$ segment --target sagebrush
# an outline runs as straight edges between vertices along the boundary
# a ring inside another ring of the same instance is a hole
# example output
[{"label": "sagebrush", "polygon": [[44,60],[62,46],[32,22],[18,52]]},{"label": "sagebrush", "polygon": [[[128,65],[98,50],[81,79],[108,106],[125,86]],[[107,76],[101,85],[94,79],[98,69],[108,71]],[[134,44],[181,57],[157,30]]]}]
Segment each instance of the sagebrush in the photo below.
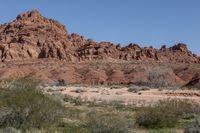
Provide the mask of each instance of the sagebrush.
[{"label": "sagebrush", "polygon": [[1,128],[8,127],[13,127],[18,128],[24,130],[30,128],[38,128],[38,129],[42,128],[46,126],[52,125],[59,121],[61,117],[63,114],[63,109],[64,109],[60,101],[57,100],[48,95],[42,93],[39,88],[38,86],[38,82],[35,81],[31,79],[19,79],[11,81],[2,83],[5,85],[1,85],[0,92],[0,126]]}]

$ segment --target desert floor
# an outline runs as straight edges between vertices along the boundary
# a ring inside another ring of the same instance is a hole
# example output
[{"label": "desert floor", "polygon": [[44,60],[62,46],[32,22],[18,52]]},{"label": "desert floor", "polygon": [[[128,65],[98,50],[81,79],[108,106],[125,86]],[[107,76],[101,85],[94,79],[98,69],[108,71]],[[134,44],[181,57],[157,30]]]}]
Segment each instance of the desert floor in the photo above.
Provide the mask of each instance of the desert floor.
[{"label": "desert floor", "polygon": [[155,89],[143,90],[133,93],[135,92],[130,92],[127,87],[118,88],[106,87],[82,87],[68,86],[66,87],[47,87],[44,89],[48,92],[53,93],[59,93],[65,96],[70,96],[75,98],[79,98],[84,101],[91,101],[100,102],[104,101],[109,102],[116,102],[121,103],[126,105],[133,104],[138,105],[151,104],[163,99],[172,98],[181,99],[181,100],[185,99],[192,100],[196,102],[200,103],[200,90],[183,90],[179,89],[175,90],[162,89]]}]

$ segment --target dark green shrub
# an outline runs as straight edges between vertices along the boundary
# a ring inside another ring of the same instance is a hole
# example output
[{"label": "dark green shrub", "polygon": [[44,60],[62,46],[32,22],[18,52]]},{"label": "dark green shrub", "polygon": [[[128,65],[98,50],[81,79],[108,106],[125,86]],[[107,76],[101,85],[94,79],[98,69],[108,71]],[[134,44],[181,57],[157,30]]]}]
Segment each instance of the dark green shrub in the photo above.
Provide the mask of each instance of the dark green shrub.
[{"label": "dark green shrub", "polygon": [[133,85],[132,86],[128,88],[129,93],[130,92],[137,93],[140,91],[141,91],[141,87]]},{"label": "dark green shrub", "polygon": [[50,96],[44,94],[40,91],[38,87],[38,83],[36,81],[29,79],[19,79],[17,80],[12,81],[8,82],[5,82],[2,88],[0,88],[0,108],[1,114],[5,114],[1,116],[0,117],[0,127],[8,127],[8,126],[22,129],[33,128],[41,128],[46,126],[51,125],[59,121],[64,109],[60,101],[59,101],[55,99]]},{"label": "dark green shrub", "polygon": [[4,129],[0,129],[0,133],[20,133],[22,132],[12,127],[7,127]]},{"label": "dark green shrub", "polygon": [[197,118],[193,121],[187,124],[185,129],[185,133],[200,133],[200,117]]},{"label": "dark green shrub", "polygon": [[137,112],[136,117],[136,123],[140,126],[147,128],[156,128],[169,127],[173,127],[175,123],[176,124],[178,120],[178,116],[172,112],[170,111],[172,110],[167,109],[167,110],[160,108],[151,107],[147,107],[145,108],[139,112]]},{"label": "dark green shrub", "polygon": [[95,111],[91,111],[87,116],[87,124],[86,126],[90,129],[92,133],[129,133],[129,127],[131,122],[129,122],[127,118],[126,118],[122,115],[111,113],[104,113]]},{"label": "dark green shrub", "polygon": [[129,87],[128,90],[130,92],[137,93],[141,91],[145,91],[149,90],[149,88],[144,86],[143,87],[134,85],[133,85]]},{"label": "dark green shrub", "polygon": [[136,112],[136,123],[140,126],[148,128],[155,128],[172,127],[176,126],[180,118],[185,118],[187,115],[187,119],[189,115],[191,117],[198,111],[199,105],[187,100],[168,99],[166,100],[162,100],[152,106],[143,107]]},{"label": "dark green shrub", "polygon": [[59,79],[56,84],[56,86],[66,86],[66,84],[65,80],[61,79]]}]

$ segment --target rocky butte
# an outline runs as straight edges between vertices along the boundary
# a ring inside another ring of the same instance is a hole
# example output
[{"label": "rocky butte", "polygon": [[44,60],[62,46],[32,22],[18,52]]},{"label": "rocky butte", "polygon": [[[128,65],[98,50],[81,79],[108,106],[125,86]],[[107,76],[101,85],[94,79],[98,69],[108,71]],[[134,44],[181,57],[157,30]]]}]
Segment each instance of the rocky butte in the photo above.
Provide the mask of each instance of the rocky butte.
[{"label": "rocky butte", "polygon": [[138,45],[132,43],[124,47],[108,42],[96,42],[90,39],[87,39],[80,35],[74,33],[69,35],[65,27],[65,26],[54,20],[43,17],[37,10],[34,10],[18,15],[14,21],[0,25],[0,78],[3,79],[15,76],[19,77],[30,76],[40,79],[49,83],[53,83],[62,80],[68,83],[102,84],[115,84],[150,83],[162,82],[161,79],[166,81],[169,84],[186,85],[190,83],[194,84],[195,80],[199,84],[195,78],[199,79],[200,75],[199,62],[200,64],[200,58],[196,55],[189,51],[186,44],[180,43],[168,48],[164,45],[159,49],[148,47],[143,48]]}]

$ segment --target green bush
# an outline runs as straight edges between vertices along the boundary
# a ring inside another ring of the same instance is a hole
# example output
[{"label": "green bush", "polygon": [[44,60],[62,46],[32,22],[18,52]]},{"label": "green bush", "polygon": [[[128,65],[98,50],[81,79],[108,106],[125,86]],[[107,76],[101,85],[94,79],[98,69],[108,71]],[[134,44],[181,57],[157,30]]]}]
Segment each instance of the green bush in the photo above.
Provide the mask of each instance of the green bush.
[{"label": "green bush", "polygon": [[64,107],[62,106],[61,102],[55,99],[50,96],[44,94],[40,91],[38,87],[38,83],[36,81],[29,79],[18,79],[13,81],[1,83],[0,94],[0,126],[1,128],[8,127],[13,127],[18,128],[24,130],[24,129],[33,128],[38,128],[38,129],[46,126],[51,125],[59,121],[63,113],[63,111]]},{"label": "green bush", "polygon": [[187,100],[168,99],[166,100],[162,100],[156,103],[155,105],[151,106],[143,107],[138,110],[135,115],[136,115],[136,123],[140,126],[147,128],[155,128],[172,127],[176,126],[180,118],[189,118],[193,117],[195,113],[197,113],[199,106],[199,105]]},{"label": "green bush", "polygon": [[10,127],[6,127],[5,129],[0,129],[0,133],[20,133],[22,132],[14,128]]},{"label": "green bush", "polygon": [[142,86],[144,87],[140,86],[133,85],[129,87],[128,90],[130,92],[137,93],[141,91],[145,91],[149,90],[149,88],[144,86]]},{"label": "green bush", "polygon": [[194,120],[195,121],[190,122],[186,125],[185,132],[186,133],[200,133],[200,117],[199,117]]},{"label": "green bush", "polygon": [[104,113],[95,111],[91,111],[87,116],[87,123],[86,127],[90,129],[92,133],[127,133],[131,132],[129,131],[130,123],[128,119],[124,116],[119,114],[111,113]]}]

